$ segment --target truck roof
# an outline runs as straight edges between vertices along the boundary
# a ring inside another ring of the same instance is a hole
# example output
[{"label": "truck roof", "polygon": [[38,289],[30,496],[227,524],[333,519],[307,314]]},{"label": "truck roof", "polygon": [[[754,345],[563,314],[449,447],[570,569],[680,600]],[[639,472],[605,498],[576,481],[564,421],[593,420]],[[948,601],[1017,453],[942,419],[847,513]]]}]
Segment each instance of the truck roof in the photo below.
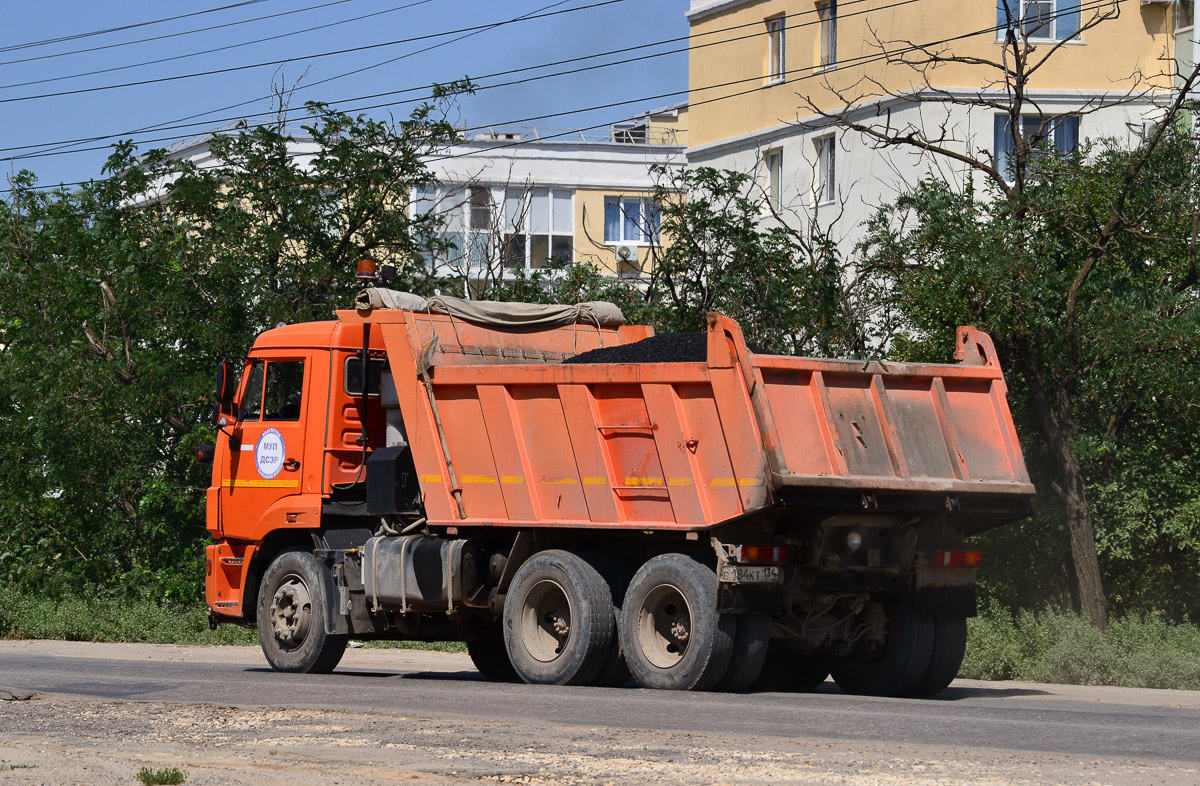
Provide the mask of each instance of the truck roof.
[{"label": "truck roof", "polygon": [[336,320],[323,321],[281,325],[263,332],[255,340],[253,349],[327,348],[336,348],[357,349],[361,347],[361,331]]}]

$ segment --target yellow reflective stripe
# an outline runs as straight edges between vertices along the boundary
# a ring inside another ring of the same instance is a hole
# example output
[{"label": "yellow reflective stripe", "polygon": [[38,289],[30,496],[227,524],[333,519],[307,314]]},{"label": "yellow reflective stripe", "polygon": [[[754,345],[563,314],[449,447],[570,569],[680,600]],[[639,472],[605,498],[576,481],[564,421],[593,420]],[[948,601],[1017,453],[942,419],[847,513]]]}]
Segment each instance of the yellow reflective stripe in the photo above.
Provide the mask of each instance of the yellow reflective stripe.
[{"label": "yellow reflective stripe", "polygon": [[689,487],[693,485],[693,479],[689,477],[673,477],[668,479],[668,486],[687,486]]},{"label": "yellow reflective stripe", "polygon": [[575,485],[579,482],[574,478],[563,478],[561,479],[544,479],[541,483],[551,485]]},{"label": "yellow reflective stripe", "polygon": [[714,478],[709,484],[714,487],[731,487],[735,486],[748,487],[753,487],[762,485],[762,480],[758,478]]},{"label": "yellow reflective stripe", "polygon": [[630,486],[664,486],[664,479],[661,477],[625,477],[625,485]]},{"label": "yellow reflective stripe", "polygon": [[524,484],[524,476],[506,475],[502,475],[499,481],[503,484]]},{"label": "yellow reflective stripe", "polygon": [[419,480],[423,483],[439,483],[443,480],[440,475],[421,475]]},{"label": "yellow reflective stripe", "polygon": [[481,475],[463,475],[460,481],[465,484],[496,484],[496,479],[489,476]]},{"label": "yellow reflective stripe", "polygon": [[583,479],[583,485],[608,485],[608,480],[606,476],[585,476]]},{"label": "yellow reflective stripe", "polygon": [[225,479],[222,484],[225,488],[298,488],[300,484],[298,480],[292,480],[284,479],[280,480],[250,479]]}]

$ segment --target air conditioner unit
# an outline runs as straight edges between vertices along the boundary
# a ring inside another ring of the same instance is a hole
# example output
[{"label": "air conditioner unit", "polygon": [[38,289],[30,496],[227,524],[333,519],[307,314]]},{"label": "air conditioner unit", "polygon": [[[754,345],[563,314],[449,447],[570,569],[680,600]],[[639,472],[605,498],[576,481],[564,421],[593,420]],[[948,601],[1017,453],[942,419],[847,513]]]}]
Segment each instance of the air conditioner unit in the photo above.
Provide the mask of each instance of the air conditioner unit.
[{"label": "air conditioner unit", "polygon": [[633,244],[621,244],[616,246],[614,250],[617,259],[623,262],[636,262],[638,259],[638,247]]}]

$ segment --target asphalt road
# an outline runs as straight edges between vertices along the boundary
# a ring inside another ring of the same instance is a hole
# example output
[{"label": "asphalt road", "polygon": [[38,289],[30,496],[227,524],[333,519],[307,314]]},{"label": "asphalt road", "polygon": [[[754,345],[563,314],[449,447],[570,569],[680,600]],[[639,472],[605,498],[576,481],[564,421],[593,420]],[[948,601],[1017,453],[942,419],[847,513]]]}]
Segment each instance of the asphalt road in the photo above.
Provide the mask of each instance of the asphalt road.
[{"label": "asphalt road", "polygon": [[856,697],[842,693],[830,682],[813,694],[728,694],[494,684],[479,679],[465,655],[397,650],[351,650],[335,674],[319,676],[272,673],[255,648],[196,648],[0,641],[0,686],[11,690],[125,701],[214,704],[235,707],[318,709],[508,723],[535,723],[621,730],[736,735],[762,740],[803,738],[845,742],[873,742],[1040,753],[1152,762],[1200,763],[1200,694],[1187,692],[958,681],[934,700],[906,700]]}]

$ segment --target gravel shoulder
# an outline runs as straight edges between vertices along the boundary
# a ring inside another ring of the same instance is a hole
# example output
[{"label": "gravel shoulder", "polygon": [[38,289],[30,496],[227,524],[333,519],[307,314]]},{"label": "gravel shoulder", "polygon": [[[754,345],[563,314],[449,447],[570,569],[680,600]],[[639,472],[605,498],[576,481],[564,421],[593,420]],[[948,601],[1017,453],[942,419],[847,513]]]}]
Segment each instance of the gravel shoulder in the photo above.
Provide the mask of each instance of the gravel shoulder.
[{"label": "gravel shoulder", "polygon": [[[918,745],[824,739],[790,733],[785,737],[669,732],[524,720],[494,721],[447,717],[430,707],[422,713],[411,707],[358,712],[148,701],[118,701],[61,694],[34,694],[6,683],[0,668],[0,716],[0,784],[134,784],[140,767],[177,767],[187,773],[187,784],[286,784],[296,786],[361,783],[485,783],[576,784],[712,783],[881,784],[1192,784],[1200,782],[1200,767],[1193,764]],[[221,662],[255,669],[264,665],[258,649],[89,644],[62,642],[0,642],[0,663],[7,652],[125,660]],[[1189,692],[1005,684],[1033,704],[1061,700],[1200,709],[1200,696]],[[465,655],[422,651],[360,649],[347,653],[347,669],[411,669],[456,672],[470,669]]]}]

